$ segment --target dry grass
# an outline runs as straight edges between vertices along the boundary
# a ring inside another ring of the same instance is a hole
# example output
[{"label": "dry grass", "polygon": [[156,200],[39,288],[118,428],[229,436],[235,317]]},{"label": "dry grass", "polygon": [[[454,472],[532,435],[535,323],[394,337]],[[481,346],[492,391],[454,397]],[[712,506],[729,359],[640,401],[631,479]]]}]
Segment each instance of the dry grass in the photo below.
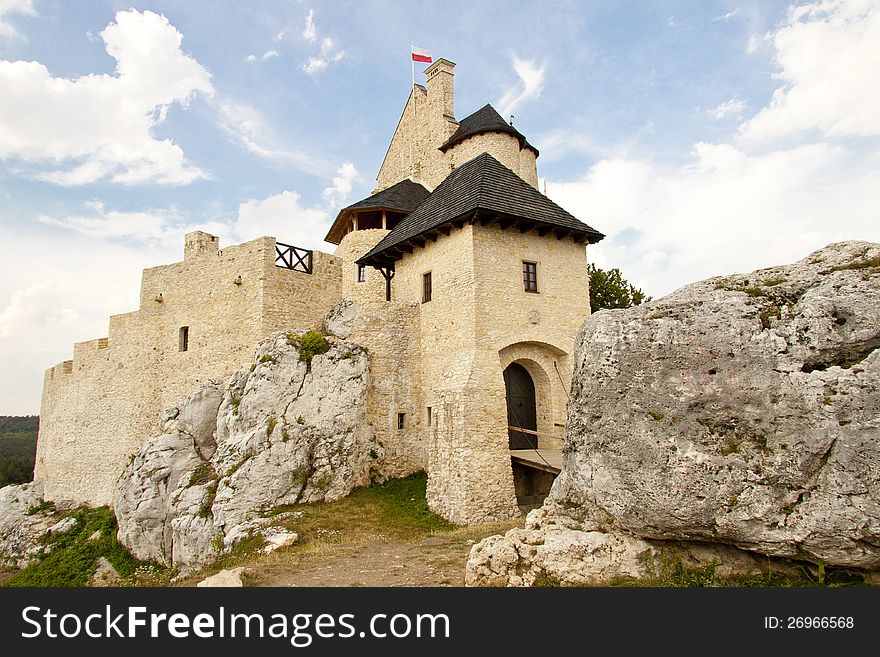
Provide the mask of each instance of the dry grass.
[{"label": "dry grass", "polygon": [[[428,510],[425,495],[426,478],[423,472],[412,476],[353,491],[348,497],[332,502],[322,502],[279,508],[279,520],[273,524],[297,532],[300,537],[295,544],[267,555],[258,554],[259,542],[245,545],[222,557],[212,566],[180,581],[179,585],[192,586],[201,579],[221,569],[244,566],[243,579],[247,585],[275,585],[306,571],[310,573],[328,571],[325,584],[334,585],[352,578],[351,568],[367,569],[375,575],[385,569],[401,567],[388,562],[387,553],[398,553],[411,571],[447,571],[449,581],[445,581],[441,572],[435,584],[456,584],[463,574],[467,553],[473,543],[493,534],[502,533],[523,523],[523,519],[457,528]],[[284,518],[283,511],[300,511],[303,516]]]}]

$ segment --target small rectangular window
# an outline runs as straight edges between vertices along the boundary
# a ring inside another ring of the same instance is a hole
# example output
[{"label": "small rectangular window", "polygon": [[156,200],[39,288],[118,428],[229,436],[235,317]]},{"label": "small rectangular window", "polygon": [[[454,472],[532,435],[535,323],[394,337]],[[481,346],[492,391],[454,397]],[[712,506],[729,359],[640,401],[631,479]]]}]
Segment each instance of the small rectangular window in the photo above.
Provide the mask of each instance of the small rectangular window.
[{"label": "small rectangular window", "polygon": [[402,431],[405,427],[405,413],[398,413],[397,416],[397,429]]},{"label": "small rectangular window", "polygon": [[432,425],[432,407],[427,407],[427,425],[430,426]]},{"label": "small rectangular window", "polygon": [[179,329],[179,351],[182,352],[188,351],[189,335],[189,326],[184,326]]},{"label": "small rectangular window", "polygon": [[523,261],[523,276],[524,290],[527,292],[538,293],[537,278],[537,263]]},{"label": "small rectangular window", "polygon": [[432,298],[432,272],[428,272],[423,275],[423,294],[422,303],[430,302]]},{"label": "small rectangular window", "polygon": [[357,283],[361,283],[366,281],[366,265],[360,263],[357,270]]}]

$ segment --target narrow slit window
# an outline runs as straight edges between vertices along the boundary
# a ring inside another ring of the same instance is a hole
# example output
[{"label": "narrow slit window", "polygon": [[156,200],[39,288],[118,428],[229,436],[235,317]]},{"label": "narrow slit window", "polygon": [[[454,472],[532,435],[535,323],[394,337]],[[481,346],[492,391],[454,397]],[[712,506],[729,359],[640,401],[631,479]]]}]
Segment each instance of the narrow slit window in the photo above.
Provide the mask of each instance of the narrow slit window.
[{"label": "narrow slit window", "polygon": [[538,293],[537,274],[537,263],[524,261],[523,264],[523,276],[524,290],[527,292]]},{"label": "narrow slit window", "polygon": [[432,298],[432,272],[428,272],[423,275],[423,292],[422,303],[430,302]]},{"label": "narrow slit window", "polygon": [[430,426],[432,425],[432,407],[427,407],[427,425]]},{"label": "narrow slit window", "polygon": [[405,429],[405,420],[406,414],[404,413],[398,413],[397,416],[397,430],[401,430]]},{"label": "narrow slit window", "polygon": [[179,329],[179,351],[182,352],[188,351],[189,345],[189,326],[184,326]]},{"label": "narrow slit window", "polygon": [[359,264],[357,270],[357,279],[356,279],[358,283],[366,282],[366,276],[367,278],[366,269],[366,265],[362,264]]}]

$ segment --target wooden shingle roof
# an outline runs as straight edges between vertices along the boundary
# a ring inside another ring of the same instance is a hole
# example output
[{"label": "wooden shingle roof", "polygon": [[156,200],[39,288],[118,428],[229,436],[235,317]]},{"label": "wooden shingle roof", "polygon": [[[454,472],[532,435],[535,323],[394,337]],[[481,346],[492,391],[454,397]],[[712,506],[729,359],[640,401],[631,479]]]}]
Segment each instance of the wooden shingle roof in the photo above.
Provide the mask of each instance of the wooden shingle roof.
[{"label": "wooden shingle roof", "polygon": [[325,240],[332,243],[338,244],[341,240],[347,218],[351,211],[374,209],[382,209],[410,213],[421,203],[426,199],[430,192],[422,185],[407,179],[397,183],[341,210],[327,234]]},{"label": "wooden shingle roof", "polygon": [[542,194],[486,152],[454,170],[412,213],[407,216],[371,250],[356,262],[360,264],[384,266],[398,259],[404,251],[412,250],[409,243],[457,221],[479,217],[481,221],[498,221],[502,227],[516,226],[523,230],[535,228],[541,235],[552,232],[559,237],[572,236],[579,240],[595,244],[605,236],[576,218]]},{"label": "wooden shingle roof", "polygon": [[516,137],[520,143],[520,148],[528,148],[534,151],[537,157],[539,153],[538,150],[526,141],[526,137],[504,120],[490,104],[488,104],[461,120],[458,128],[448,140],[438,148],[444,153],[451,147],[469,137],[477,134],[489,132],[501,132],[508,133]]}]

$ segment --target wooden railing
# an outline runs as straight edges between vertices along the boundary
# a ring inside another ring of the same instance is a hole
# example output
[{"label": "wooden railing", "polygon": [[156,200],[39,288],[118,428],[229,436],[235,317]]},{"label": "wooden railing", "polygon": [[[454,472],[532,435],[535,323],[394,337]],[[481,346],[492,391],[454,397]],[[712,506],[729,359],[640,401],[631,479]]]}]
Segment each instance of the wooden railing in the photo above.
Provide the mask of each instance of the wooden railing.
[{"label": "wooden railing", "polygon": [[308,274],[313,274],[313,251],[278,242],[276,242],[276,257],[275,262],[276,266],[293,270]]}]

